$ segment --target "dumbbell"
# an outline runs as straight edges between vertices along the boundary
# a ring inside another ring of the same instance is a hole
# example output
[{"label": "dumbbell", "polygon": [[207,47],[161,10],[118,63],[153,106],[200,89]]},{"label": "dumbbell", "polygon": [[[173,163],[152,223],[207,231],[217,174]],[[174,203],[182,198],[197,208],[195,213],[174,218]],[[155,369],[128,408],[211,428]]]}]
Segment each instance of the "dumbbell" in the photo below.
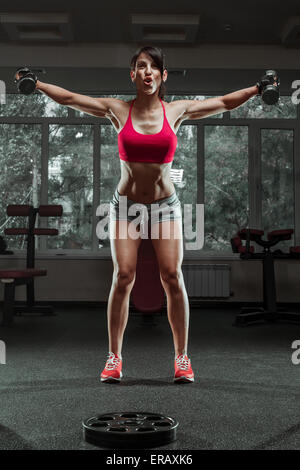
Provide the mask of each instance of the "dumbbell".
[{"label": "dumbbell", "polygon": [[23,94],[28,95],[34,92],[36,87],[37,78],[35,74],[29,68],[25,66],[18,69],[15,74],[15,78],[14,82],[17,84],[17,88],[19,92],[19,93]]},{"label": "dumbbell", "polygon": [[269,105],[273,105],[277,103],[280,95],[279,90],[280,81],[276,71],[274,70],[266,70],[265,74],[260,80],[257,84],[258,89],[261,96],[264,102]]}]

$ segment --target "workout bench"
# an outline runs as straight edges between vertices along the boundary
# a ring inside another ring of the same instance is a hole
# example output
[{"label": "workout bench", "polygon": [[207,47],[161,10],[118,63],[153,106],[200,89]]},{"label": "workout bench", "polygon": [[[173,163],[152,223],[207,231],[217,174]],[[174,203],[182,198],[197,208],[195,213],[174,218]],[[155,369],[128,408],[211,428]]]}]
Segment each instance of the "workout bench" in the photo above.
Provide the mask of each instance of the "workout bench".
[{"label": "workout bench", "polygon": [[[13,318],[14,314],[20,315],[23,313],[40,313],[44,315],[53,315],[53,306],[46,306],[36,305],[34,291],[34,278],[40,276],[45,276],[48,272],[44,269],[35,269],[35,236],[40,235],[44,235],[53,236],[58,235],[58,230],[49,228],[35,228],[37,213],[40,217],[61,216],[63,212],[62,205],[40,205],[37,209],[29,205],[9,205],[7,208],[7,215],[12,216],[28,216],[28,228],[9,228],[4,231],[6,235],[27,235],[27,246],[26,269],[13,268],[0,270],[0,280],[4,285],[4,301],[2,325],[7,326],[13,324]],[[15,298],[15,286],[26,284],[26,305],[14,306]]]},{"label": "workout bench", "polygon": [[[243,307],[237,316],[234,325],[237,326],[244,326],[258,322],[276,323],[277,321],[292,323],[298,323],[300,320],[300,313],[294,312],[289,312],[277,306],[276,297],[276,288],[274,264],[275,259],[300,259],[300,246],[290,247],[289,253],[284,253],[280,250],[272,250],[270,249],[282,240],[290,240],[293,233],[293,229],[277,230],[272,231],[267,234],[267,240],[263,240],[264,231],[250,228],[244,228],[238,232],[236,236],[231,239],[231,243],[233,252],[240,253],[241,260],[253,260],[258,259],[262,260],[263,274],[263,307],[257,308],[247,307]],[[263,248],[263,251],[256,253],[254,247],[249,245],[252,240]],[[246,245],[243,247],[242,240],[246,240]]]}]

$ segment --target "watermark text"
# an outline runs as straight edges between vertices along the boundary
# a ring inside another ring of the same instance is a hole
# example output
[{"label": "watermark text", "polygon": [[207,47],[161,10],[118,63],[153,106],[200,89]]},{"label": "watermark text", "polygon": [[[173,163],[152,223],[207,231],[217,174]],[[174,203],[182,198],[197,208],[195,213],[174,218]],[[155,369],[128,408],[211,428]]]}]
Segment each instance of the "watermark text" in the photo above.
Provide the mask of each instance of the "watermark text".
[{"label": "watermark text", "polygon": [[296,365],[300,364],[300,340],[294,340],[291,346],[292,349],[296,349],[295,350],[292,354],[291,359],[293,364]]},{"label": "watermark text", "polygon": [[0,80],[0,105],[6,104],[6,86],[4,81]]},{"label": "watermark text", "polygon": [[[195,225],[195,230],[193,230],[193,204],[184,204],[183,216],[182,214],[181,205],[172,206],[165,203],[160,204],[156,203],[146,205],[138,203],[127,205],[127,196],[120,196],[119,203],[117,208],[109,203],[100,204],[97,208],[95,215],[102,218],[98,223],[96,227],[96,233],[99,240],[112,239],[117,239],[116,228],[116,224],[112,224],[110,220],[119,220],[128,221],[128,224],[119,224],[118,239],[125,239],[129,238],[135,240],[139,238],[146,239],[159,239],[160,237],[164,239],[182,239],[183,234],[186,240],[195,240],[184,244],[187,250],[199,250],[203,248],[204,242],[204,204],[196,204]],[[180,221],[180,225],[172,223],[176,219]],[[184,231],[182,234],[182,220],[184,223]],[[151,234],[149,234],[149,224],[151,228]]]},{"label": "watermark text", "polygon": [[4,341],[0,340],[0,364],[6,364],[6,346]]}]

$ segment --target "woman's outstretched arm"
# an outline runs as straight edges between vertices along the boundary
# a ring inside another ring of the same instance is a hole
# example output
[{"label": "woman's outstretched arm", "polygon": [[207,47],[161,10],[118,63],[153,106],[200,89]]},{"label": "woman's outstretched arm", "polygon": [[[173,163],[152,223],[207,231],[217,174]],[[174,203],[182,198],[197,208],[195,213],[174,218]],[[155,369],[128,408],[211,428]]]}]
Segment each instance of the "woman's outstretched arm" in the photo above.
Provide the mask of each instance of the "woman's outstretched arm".
[{"label": "woman's outstretched arm", "polygon": [[242,105],[252,97],[258,94],[258,89],[257,85],[236,91],[226,95],[214,98],[209,98],[201,101],[197,100],[182,100],[182,104],[185,108],[183,114],[183,119],[199,119],[203,118],[207,116],[213,115],[231,110],[236,108]]},{"label": "woman's outstretched arm", "polygon": [[91,115],[99,117],[107,117],[113,102],[118,101],[113,98],[97,98],[91,97],[77,93],[75,93],[55,85],[42,82],[37,79],[36,88],[37,90],[46,95],[56,102],[62,105],[65,105],[71,108],[79,110]]}]

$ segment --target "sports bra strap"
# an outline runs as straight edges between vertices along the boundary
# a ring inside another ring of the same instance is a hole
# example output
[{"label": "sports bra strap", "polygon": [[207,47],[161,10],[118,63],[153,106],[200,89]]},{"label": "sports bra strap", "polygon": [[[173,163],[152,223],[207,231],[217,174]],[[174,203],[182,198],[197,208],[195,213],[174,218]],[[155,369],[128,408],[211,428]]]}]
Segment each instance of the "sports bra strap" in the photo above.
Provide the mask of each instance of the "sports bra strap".
[{"label": "sports bra strap", "polygon": [[162,106],[163,108],[164,116],[166,119],[165,108],[161,98],[159,98]]},{"label": "sports bra strap", "polygon": [[129,114],[131,117],[131,113],[132,109],[135,99],[133,99],[130,106]]}]

